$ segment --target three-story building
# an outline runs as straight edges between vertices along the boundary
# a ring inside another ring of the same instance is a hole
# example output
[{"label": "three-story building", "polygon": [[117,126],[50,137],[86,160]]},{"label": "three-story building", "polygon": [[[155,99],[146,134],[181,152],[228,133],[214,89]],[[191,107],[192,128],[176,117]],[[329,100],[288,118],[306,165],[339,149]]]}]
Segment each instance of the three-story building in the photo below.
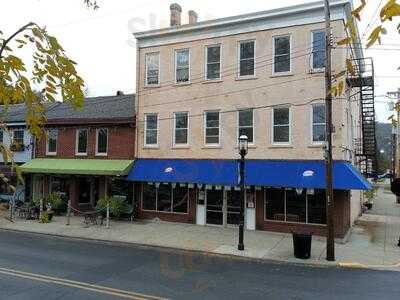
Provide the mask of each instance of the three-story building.
[{"label": "three-story building", "polygon": [[[177,4],[171,5],[171,27],[136,33],[137,45],[137,98],[136,105],[137,127],[136,151],[138,159],[129,177],[135,183],[136,199],[139,203],[139,216],[143,218],[158,218],[170,221],[226,226],[237,224],[239,220],[238,159],[238,136],[248,136],[249,146],[246,165],[246,225],[248,229],[288,231],[301,229],[318,234],[325,234],[326,214],[324,153],[325,137],[325,34],[323,1],[203,22],[198,22],[196,13],[189,10],[189,24],[181,24],[181,7]],[[353,221],[360,214],[361,198],[359,191],[370,186],[354,167],[360,160],[357,155],[354,141],[363,138],[359,96],[352,96],[353,87],[347,82],[345,95],[333,99],[333,120],[334,126],[333,143],[336,235],[342,237],[347,233]],[[331,1],[332,33],[335,41],[349,36],[344,22],[351,16],[352,3],[346,0]],[[346,59],[363,60],[361,47],[338,47],[333,50],[333,70],[337,73],[346,69]]]}]

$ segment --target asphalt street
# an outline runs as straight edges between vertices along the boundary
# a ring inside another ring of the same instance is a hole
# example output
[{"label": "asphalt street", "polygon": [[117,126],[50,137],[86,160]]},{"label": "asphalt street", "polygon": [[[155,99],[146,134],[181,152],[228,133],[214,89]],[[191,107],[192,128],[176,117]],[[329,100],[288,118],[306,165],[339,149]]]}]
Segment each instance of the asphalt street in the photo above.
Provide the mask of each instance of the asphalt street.
[{"label": "asphalt street", "polygon": [[0,231],[0,299],[155,299],[165,298],[172,299],[360,299],[400,299],[400,272],[394,272],[328,267],[318,267],[270,262],[256,262],[245,260],[212,256],[162,249],[110,244],[5,231]]}]

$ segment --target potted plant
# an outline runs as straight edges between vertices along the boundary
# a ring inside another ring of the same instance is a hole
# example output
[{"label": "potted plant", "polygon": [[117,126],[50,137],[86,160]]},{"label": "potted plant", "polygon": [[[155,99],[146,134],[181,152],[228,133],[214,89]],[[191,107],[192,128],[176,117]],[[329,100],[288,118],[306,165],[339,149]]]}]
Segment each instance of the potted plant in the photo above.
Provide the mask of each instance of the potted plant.
[{"label": "potted plant", "polygon": [[366,200],[364,203],[364,206],[369,210],[371,210],[373,206],[374,202],[373,201],[375,198],[377,193],[377,189],[378,188],[374,187],[372,189],[365,191],[364,192],[364,196]]}]

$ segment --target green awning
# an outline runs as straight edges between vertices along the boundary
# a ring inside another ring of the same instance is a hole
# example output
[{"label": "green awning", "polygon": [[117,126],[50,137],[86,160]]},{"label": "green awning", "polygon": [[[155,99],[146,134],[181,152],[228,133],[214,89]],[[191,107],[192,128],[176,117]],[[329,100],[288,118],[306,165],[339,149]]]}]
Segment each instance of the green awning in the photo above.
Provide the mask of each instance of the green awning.
[{"label": "green awning", "polygon": [[52,174],[81,175],[96,175],[119,176],[127,175],[133,163],[133,160],[118,160],[96,159],[46,159],[38,158],[30,161],[21,166],[20,169],[23,173]]}]

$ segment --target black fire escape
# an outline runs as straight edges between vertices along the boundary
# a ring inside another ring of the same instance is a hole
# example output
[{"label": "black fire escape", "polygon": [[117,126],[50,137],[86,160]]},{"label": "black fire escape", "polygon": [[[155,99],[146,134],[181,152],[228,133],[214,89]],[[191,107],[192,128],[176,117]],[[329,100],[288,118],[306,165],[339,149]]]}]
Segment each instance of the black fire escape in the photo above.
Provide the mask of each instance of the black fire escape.
[{"label": "black fire escape", "polygon": [[353,62],[355,73],[347,78],[348,85],[351,89],[351,101],[359,101],[360,105],[360,128],[358,128],[360,134],[361,134],[360,138],[355,140],[355,155],[359,164],[361,172],[368,178],[374,178],[377,174],[377,152],[375,112],[374,93],[374,68],[372,58],[354,59]]}]

